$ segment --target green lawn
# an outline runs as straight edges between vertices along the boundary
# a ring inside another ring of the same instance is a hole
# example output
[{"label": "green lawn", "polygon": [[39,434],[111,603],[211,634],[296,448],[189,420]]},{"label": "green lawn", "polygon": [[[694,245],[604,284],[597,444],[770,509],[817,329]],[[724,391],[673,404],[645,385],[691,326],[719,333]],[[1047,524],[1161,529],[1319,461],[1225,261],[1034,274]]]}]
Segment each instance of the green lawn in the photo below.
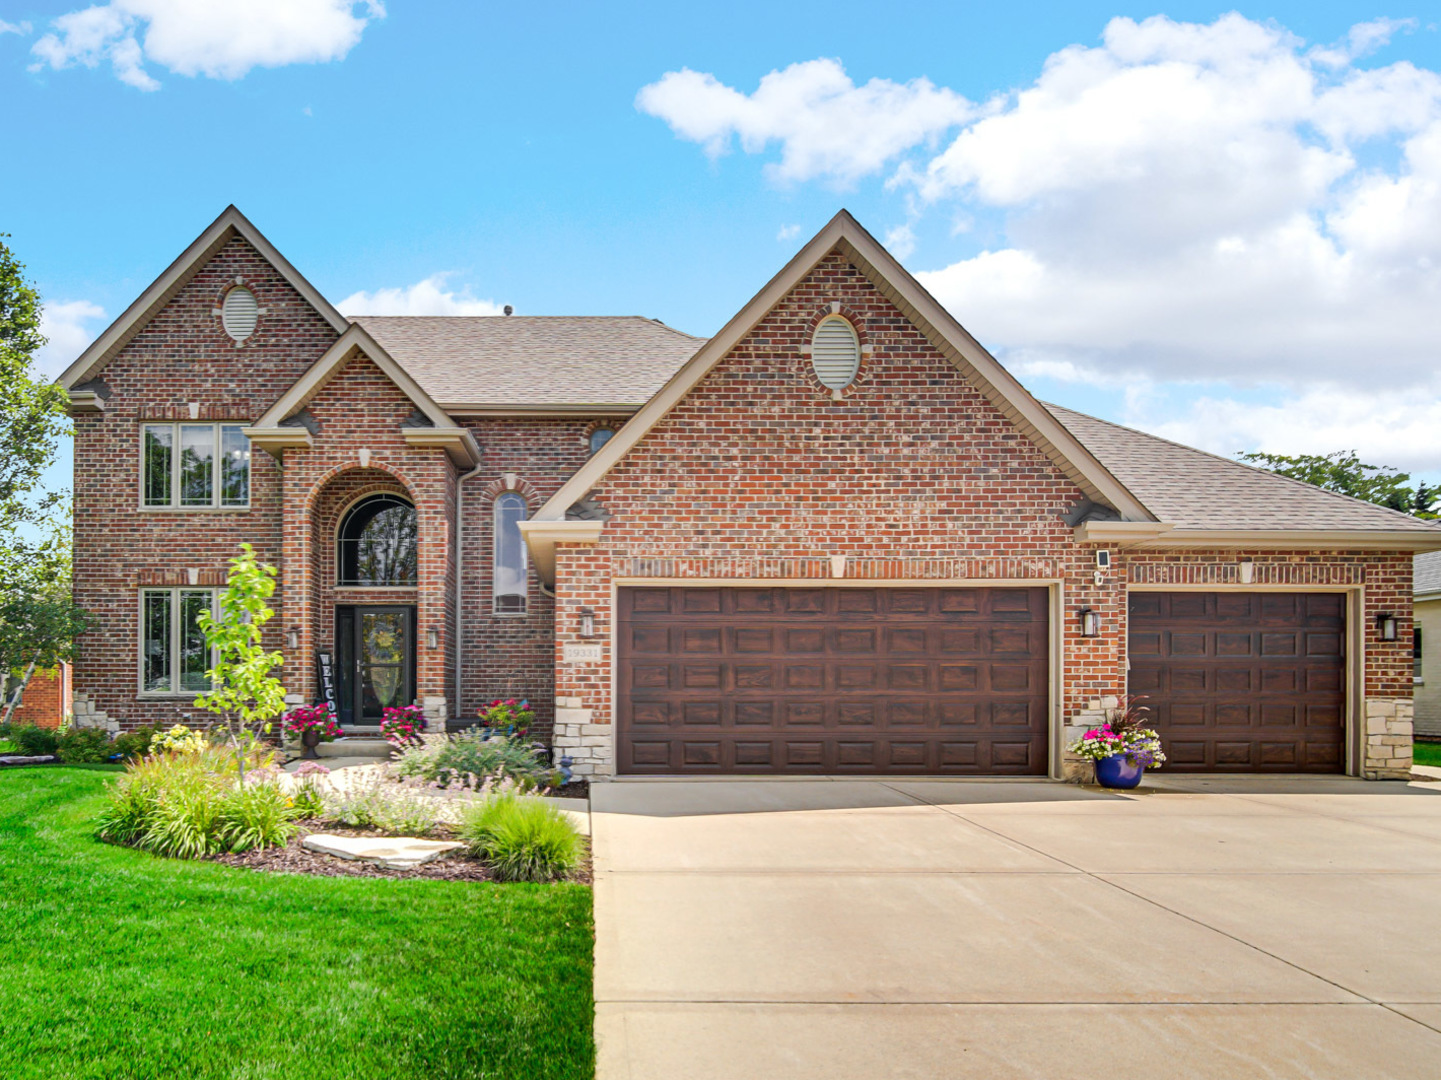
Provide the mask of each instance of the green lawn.
[{"label": "green lawn", "polygon": [[0,1078],[133,1080],[150,1077],[321,1080],[325,1078],[592,1078],[592,897],[583,886],[531,886],[317,877],[258,873],[203,863],[170,861],[93,841],[89,828],[111,774],[103,768],[59,767],[0,771]]},{"label": "green lawn", "polygon": [[1415,765],[1436,766],[1441,766],[1441,743],[1431,743],[1415,742],[1413,746],[1413,761]]}]

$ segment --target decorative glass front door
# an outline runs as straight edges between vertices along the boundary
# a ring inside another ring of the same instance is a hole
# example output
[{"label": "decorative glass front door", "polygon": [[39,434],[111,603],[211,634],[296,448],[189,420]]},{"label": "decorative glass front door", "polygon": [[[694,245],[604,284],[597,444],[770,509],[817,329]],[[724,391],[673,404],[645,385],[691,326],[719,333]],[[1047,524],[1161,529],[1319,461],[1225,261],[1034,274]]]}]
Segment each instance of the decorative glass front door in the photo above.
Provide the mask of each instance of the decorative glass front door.
[{"label": "decorative glass front door", "polygon": [[407,606],[361,607],[342,606],[337,608],[337,670],[340,722],[344,725],[379,725],[385,708],[409,705],[414,699],[415,644],[414,640],[415,608]]}]

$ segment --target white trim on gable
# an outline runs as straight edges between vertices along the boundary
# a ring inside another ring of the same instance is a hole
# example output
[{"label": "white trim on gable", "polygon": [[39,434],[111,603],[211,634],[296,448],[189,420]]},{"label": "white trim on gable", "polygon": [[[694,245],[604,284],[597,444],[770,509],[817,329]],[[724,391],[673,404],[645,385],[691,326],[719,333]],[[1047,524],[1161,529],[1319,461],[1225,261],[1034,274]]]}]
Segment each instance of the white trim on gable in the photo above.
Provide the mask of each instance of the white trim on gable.
[{"label": "white trim on gable", "polygon": [[[337,332],[343,334],[351,324],[284,257],[235,206],[231,204],[65,371],[56,381],[69,390],[85,382],[128,343],[193,277],[230,239],[239,236],[253,246]],[[92,400],[83,393],[77,397],[77,404],[88,407]]]},{"label": "white trim on gable", "polygon": [[480,462],[480,451],[470,431],[454,424],[452,420],[401,365],[359,324],[350,324],[340,338],[245,432],[256,444],[269,451],[290,447],[303,448],[312,445],[311,435],[304,427],[285,426],[283,422],[299,411],[320,392],[347,361],[357,354],[366,356],[400,389],[430,423],[426,426],[404,428],[404,438],[409,445],[443,447],[460,467],[472,468]]},{"label": "white trim on gable", "polygon": [[[596,487],[609,471],[657,425],[786,295],[832,251],[839,251],[871,280],[961,372],[1059,467],[1092,501],[1113,507],[1125,521],[1155,522],[1157,518],[958,323],[846,210],[841,211],[717,334],[708,341],[536,514],[533,521],[563,521],[568,508]],[[527,533],[536,565],[553,564],[553,557],[537,549],[552,540],[539,528]]]}]

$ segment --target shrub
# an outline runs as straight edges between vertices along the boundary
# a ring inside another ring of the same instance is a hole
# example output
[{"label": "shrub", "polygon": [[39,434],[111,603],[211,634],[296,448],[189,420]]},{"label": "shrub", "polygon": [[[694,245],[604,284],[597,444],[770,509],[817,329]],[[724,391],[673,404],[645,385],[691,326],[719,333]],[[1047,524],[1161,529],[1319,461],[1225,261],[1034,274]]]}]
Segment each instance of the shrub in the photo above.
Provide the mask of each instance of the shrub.
[{"label": "shrub", "polygon": [[582,862],[586,848],[585,840],[565,813],[553,805],[535,797],[519,797],[511,791],[503,791],[469,804],[462,809],[459,832],[469,845],[472,852],[486,859],[501,881],[541,882],[558,880],[573,872]]},{"label": "shrub", "polygon": [[525,789],[543,788],[555,785],[556,771],[544,761],[537,750],[520,739],[495,736],[488,737],[485,729],[472,729],[449,738],[421,775],[448,787],[464,777],[508,779]]},{"label": "shrub", "polygon": [[248,774],[246,783],[233,786],[222,800],[216,822],[216,839],[222,850],[237,852],[286,844],[296,831],[294,819],[299,816],[294,799],[280,784],[275,776],[258,772]]},{"label": "shrub", "polygon": [[325,802],[320,783],[321,778],[329,775],[330,770],[325,766],[313,761],[304,761],[293,774],[294,781],[291,790],[291,795],[296,816],[301,819],[321,817],[325,812]]},{"label": "shrub", "polygon": [[507,734],[511,732],[521,736],[526,734],[534,721],[534,713],[527,700],[505,699],[497,699],[482,707],[478,714],[479,723],[486,728],[504,729]]},{"label": "shrub", "polygon": [[123,760],[128,761],[144,757],[150,752],[156,732],[154,726],[143,726],[133,731],[120,734],[115,739],[112,745],[113,752],[120,754]]},{"label": "shrub", "polygon": [[11,728],[10,739],[17,747],[20,755],[33,756],[56,755],[58,748],[59,735],[57,730],[37,727],[33,725],[16,725]]},{"label": "shrub", "polygon": [[152,736],[150,750],[156,753],[202,753],[210,744],[203,732],[193,730],[181,724],[176,724],[167,731]]},{"label": "shrub", "polygon": [[432,831],[438,822],[441,808],[437,799],[416,794],[412,785],[390,783],[382,771],[377,770],[352,780],[345,788],[326,792],[324,798],[326,815],[352,827],[373,828],[390,835],[422,836]]},{"label": "shrub", "polygon": [[62,762],[69,764],[106,762],[116,752],[106,729],[90,727],[86,728],[71,727],[58,737],[56,754]]},{"label": "shrub", "polygon": [[244,750],[256,778],[242,787],[238,781],[237,761],[231,748],[207,746],[201,751],[160,753],[130,763],[125,774],[112,786],[109,800],[96,823],[96,835],[106,841],[127,844],[167,857],[197,858],[223,851],[284,843],[290,836],[287,826],[294,813],[289,797],[268,770],[274,755],[254,745]]}]

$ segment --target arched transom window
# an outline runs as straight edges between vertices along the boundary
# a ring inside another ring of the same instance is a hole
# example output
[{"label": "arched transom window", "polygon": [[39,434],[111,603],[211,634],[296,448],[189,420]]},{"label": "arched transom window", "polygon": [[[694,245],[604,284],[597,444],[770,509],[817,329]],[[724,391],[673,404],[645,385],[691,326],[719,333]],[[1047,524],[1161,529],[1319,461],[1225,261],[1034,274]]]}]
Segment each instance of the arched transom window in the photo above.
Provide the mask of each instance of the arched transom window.
[{"label": "arched transom window", "polygon": [[338,584],[369,586],[409,586],[417,583],[417,548],[418,528],[417,513],[412,503],[398,495],[386,493],[370,496],[354,504],[344,516],[338,533]]},{"label": "arched transom window", "polygon": [[496,498],[494,504],[494,550],[493,581],[494,613],[499,614],[524,614],[527,609],[528,562],[526,548],[518,525],[527,518],[527,506],[524,498],[516,492],[506,492]]}]

